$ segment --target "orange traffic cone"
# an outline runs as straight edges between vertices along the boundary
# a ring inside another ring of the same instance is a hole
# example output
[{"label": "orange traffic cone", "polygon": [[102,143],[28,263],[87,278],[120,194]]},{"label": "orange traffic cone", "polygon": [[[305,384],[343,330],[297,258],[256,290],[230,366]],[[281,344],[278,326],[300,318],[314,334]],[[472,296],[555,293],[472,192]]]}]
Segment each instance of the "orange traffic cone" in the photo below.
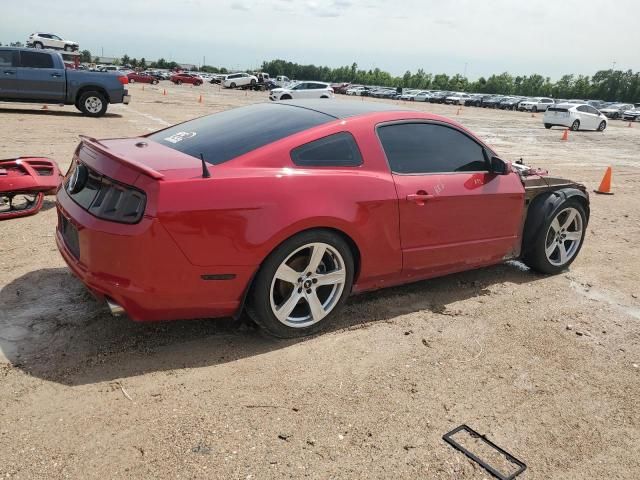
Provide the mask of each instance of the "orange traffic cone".
[{"label": "orange traffic cone", "polygon": [[202,103],[203,102],[202,95],[200,95],[199,98],[198,103]]},{"label": "orange traffic cone", "polygon": [[568,139],[568,134],[569,130],[567,129],[565,129],[561,138],[562,141],[567,141]]},{"label": "orange traffic cone", "polygon": [[611,188],[612,168],[608,167],[598,189],[593,192],[600,194],[613,195],[613,192],[611,192]]}]

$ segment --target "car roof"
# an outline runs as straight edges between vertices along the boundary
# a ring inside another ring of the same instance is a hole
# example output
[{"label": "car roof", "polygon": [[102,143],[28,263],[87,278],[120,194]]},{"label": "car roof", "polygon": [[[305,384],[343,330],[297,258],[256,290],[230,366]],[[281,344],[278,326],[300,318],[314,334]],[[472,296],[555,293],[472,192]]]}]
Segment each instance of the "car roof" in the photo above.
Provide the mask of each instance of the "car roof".
[{"label": "car roof", "polygon": [[277,103],[294,107],[309,109],[339,119],[361,115],[392,111],[413,111],[405,107],[401,108],[390,104],[358,101],[349,101],[318,99],[310,99],[308,100],[289,100]]}]

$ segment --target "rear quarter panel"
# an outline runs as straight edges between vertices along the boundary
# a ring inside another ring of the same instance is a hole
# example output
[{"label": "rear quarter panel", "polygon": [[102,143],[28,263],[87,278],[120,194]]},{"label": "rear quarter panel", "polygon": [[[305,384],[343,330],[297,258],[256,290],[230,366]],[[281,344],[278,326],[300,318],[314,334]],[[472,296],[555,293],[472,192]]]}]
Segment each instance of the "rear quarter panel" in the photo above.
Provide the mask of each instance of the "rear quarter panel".
[{"label": "rear quarter panel", "polygon": [[[302,231],[315,228],[329,228],[339,230],[352,239],[358,248],[361,261],[356,290],[364,289],[381,279],[400,273],[402,265],[398,223],[398,208],[396,191],[371,123],[354,120],[334,122],[287,138],[221,165],[210,168],[213,177],[206,179],[197,178],[187,181],[159,182],[157,212],[159,218],[189,260],[196,265],[205,266],[227,265],[258,266],[284,240]],[[297,146],[339,131],[350,131],[358,142],[364,162],[360,167],[328,168],[324,167],[304,168],[294,165],[290,158],[290,150]]]}]

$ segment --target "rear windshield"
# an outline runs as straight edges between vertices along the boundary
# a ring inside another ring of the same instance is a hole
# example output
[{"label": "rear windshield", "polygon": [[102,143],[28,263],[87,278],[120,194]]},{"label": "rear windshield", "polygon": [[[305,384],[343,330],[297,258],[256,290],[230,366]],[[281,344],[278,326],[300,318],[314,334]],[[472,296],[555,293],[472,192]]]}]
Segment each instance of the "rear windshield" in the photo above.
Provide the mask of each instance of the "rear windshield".
[{"label": "rear windshield", "polygon": [[308,109],[272,103],[263,103],[230,110],[185,122],[149,135],[149,138],[161,144],[197,158],[202,155],[207,163],[215,165],[219,164],[291,135],[334,120],[334,117]]}]

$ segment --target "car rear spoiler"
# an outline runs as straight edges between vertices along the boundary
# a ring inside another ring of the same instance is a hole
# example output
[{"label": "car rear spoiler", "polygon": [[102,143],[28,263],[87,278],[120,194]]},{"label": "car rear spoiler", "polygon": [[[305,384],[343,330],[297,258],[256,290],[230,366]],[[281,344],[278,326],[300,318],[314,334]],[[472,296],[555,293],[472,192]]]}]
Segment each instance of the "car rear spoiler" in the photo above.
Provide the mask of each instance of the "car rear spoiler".
[{"label": "car rear spoiler", "polygon": [[98,140],[94,138],[82,135],[80,135],[81,142],[93,150],[105,155],[117,162],[134,169],[154,179],[159,180],[164,179],[164,175],[161,173],[145,165],[130,159],[119,155],[111,150],[105,145]]}]

